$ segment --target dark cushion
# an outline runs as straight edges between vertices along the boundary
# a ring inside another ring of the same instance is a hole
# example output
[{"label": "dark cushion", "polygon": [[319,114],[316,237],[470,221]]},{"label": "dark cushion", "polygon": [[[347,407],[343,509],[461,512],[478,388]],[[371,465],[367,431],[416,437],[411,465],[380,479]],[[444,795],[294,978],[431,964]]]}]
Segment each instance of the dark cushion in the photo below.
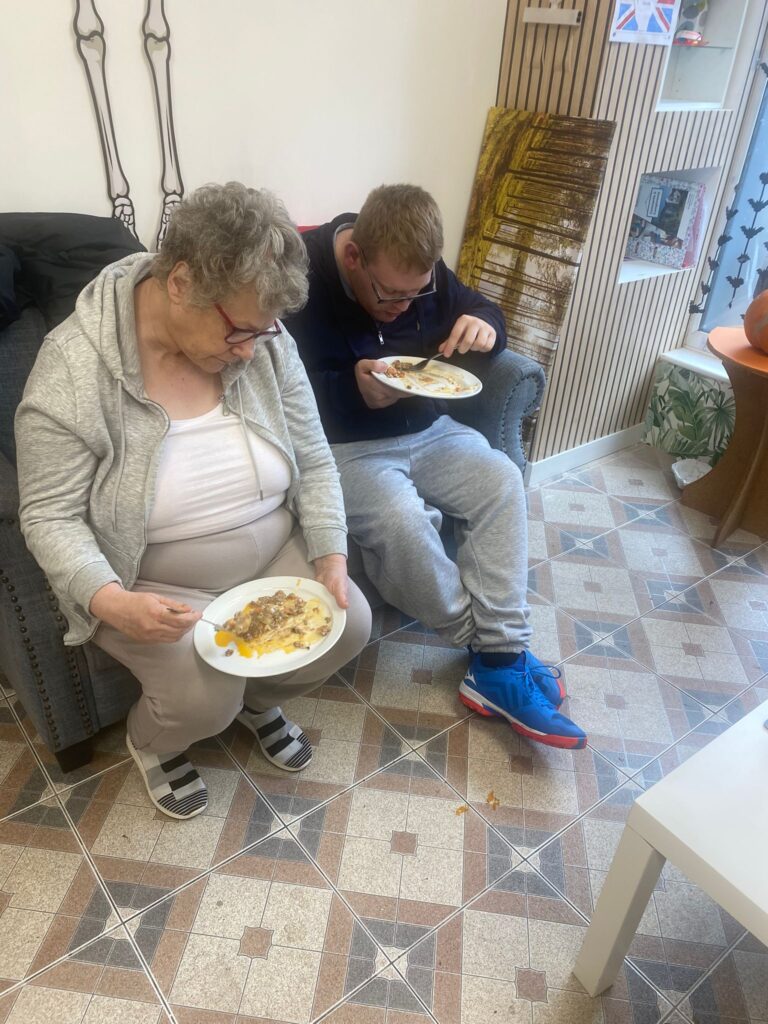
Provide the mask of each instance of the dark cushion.
[{"label": "dark cushion", "polygon": [[116,218],[76,214],[46,213],[0,213],[0,245],[11,251],[21,266],[16,275],[16,296],[20,307],[31,301],[40,308],[49,330],[58,325],[73,311],[77,295],[104,267],[132,253],[146,249]]},{"label": "dark cushion", "polygon": [[39,310],[31,306],[22,311],[18,319],[4,330],[0,331],[0,362],[2,369],[0,376],[0,451],[15,466],[16,454],[13,424],[16,407],[21,399],[25,385],[46,332],[46,325]]},{"label": "dark cushion", "polygon": [[20,304],[17,298],[14,278],[21,267],[13,250],[4,245],[0,245],[0,330],[12,323],[20,315]]}]

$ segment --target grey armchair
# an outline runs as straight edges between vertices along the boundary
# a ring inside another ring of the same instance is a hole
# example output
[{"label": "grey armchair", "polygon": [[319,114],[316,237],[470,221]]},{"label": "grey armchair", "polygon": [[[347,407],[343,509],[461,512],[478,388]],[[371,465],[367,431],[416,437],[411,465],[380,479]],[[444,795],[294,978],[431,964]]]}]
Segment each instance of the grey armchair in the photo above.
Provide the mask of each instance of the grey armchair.
[{"label": "grey armchair", "polygon": [[[12,418],[47,328],[41,309],[30,303],[16,320],[0,332],[0,581],[0,668],[64,772],[76,769],[91,760],[93,737],[103,728],[123,718],[139,693],[138,683],[128,671],[91,643],[79,648],[65,647],[61,639],[67,625],[48,582],[27,549],[18,525],[18,493]],[[484,389],[476,398],[454,403],[450,412],[486,435],[493,446],[501,450],[523,469],[526,463],[521,438],[522,420],[540,405],[545,375],[537,363],[508,350],[493,361],[478,359],[464,364],[483,379]],[[0,245],[3,240],[0,216]]]}]

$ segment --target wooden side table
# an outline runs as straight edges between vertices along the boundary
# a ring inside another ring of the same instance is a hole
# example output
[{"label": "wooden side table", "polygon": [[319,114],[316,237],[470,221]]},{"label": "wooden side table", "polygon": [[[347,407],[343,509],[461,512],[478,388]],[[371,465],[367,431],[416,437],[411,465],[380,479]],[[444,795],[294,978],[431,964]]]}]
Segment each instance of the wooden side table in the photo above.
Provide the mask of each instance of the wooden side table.
[{"label": "wooden side table", "polygon": [[768,356],[749,345],[742,328],[716,328],[708,337],[708,348],[722,361],[732,385],[736,408],[735,428],[727,450],[712,471],[683,490],[681,503],[720,520],[711,546],[717,546],[739,527],[743,528],[764,538],[768,536]]}]

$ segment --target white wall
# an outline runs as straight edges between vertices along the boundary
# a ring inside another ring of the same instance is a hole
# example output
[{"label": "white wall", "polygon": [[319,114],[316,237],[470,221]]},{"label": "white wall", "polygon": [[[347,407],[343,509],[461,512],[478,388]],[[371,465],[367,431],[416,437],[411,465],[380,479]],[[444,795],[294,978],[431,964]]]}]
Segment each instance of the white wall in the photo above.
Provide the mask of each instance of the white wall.
[{"label": "white wall", "polygon": [[[370,188],[383,182],[412,181],[432,191],[442,208],[446,224],[446,257],[453,265],[457,256],[486,113],[495,100],[506,0],[165,0],[171,31],[174,113],[181,170],[187,192],[203,182],[236,179],[279,191],[298,223],[314,223],[359,206]],[[110,211],[95,118],[72,28],[75,0],[36,0],[22,4],[1,0],[0,11],[0,210],[66,210],[107,215]],[[131,188],[141,240],[150,247],[156,234],[160,203],[160,149],[149,67],[143,52],[140,28],[145,0],[97,0],[107,39],[107,73],[120,157]]]}]

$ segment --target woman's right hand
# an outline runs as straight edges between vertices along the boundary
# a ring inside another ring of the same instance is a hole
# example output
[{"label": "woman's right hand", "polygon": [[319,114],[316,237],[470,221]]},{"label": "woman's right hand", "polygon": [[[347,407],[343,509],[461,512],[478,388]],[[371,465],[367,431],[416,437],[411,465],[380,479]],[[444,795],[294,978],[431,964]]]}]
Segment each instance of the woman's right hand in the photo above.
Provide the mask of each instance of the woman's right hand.
[{"label": "woman's right hand", "polygon": [[90,602],[91,614],[107,623],[130,638],[142,643],[175,643],[190,630],[201,617],[201,613],[184,604],[163,596],[150,593],[125,591],[118,583],[110,583],[98,590]]}]

